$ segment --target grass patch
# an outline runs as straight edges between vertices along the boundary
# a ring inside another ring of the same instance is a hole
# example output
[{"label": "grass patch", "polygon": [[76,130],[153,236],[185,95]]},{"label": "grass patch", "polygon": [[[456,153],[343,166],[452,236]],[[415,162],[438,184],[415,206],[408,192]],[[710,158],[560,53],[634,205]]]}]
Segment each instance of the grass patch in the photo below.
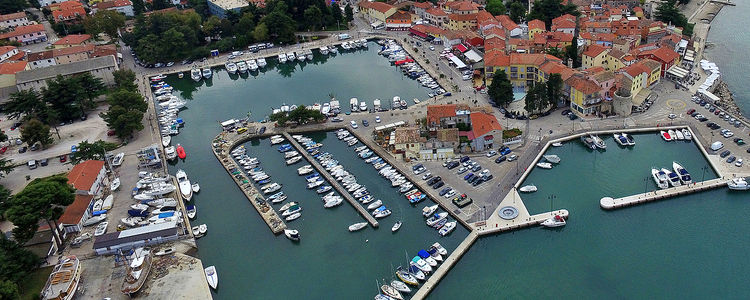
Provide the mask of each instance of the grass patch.
[{"label": "grass patch", "polygon": [[49,266],[47,267],[39,268],[33,271],[22,283],[19,288],[20,292],[20,300],[35,300],[40,299],[40,294],[54,266]]},{"label": "grass patch", "polygon": [[521,135],[522,133],[522,131],[521,130],[517,128],[512,128],[514,129],[504,130],[503,131],[503,139],[508,139],[516,137]]}]

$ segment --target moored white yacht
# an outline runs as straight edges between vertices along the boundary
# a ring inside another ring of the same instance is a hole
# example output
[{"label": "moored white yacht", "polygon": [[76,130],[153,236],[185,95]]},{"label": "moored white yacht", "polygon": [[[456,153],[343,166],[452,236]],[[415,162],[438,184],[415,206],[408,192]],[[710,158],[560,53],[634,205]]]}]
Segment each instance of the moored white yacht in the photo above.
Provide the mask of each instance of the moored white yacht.
[{"label": "moored white yacht", "polygon": [[189,180],[185,171],[180,169],[181,170],[178,170],[175,176],[178,181],[179,185],[180,192],[186,201],[190,201],[193,193],[192,190],[191,184]]},{"label": "moored white yacht", "polygon": [[687,185],[693,182],[690,175],[681,165],[676,162],[673,162],[673,169],[676,174],[680,177],[680,180],[683,184]]},{"label": "moored white yacht", "polygon": [[654,180],[657,186],[662,189],[668,188],[669,186],[667,175],[663,171],[652,168],[651,172]]}]

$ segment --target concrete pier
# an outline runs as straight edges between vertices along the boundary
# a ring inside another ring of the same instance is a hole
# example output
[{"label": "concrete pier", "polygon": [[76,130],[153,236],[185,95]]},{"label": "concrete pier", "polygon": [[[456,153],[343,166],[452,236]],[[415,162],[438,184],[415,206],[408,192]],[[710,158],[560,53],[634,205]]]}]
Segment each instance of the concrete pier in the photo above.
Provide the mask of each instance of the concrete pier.
[{"label": "concrete pier", "polygon": [[689,194],[712,189],[719,188],[726,186],[728,179],[720,178],[694,183],[688,185],[683,185],[666,189],[644,193],[618,198],[605,197],[600,200],[600,206],[604,209],[609,210],[665,199],[672,197]]},{"label": "concrete pier", "polygon": [[341,196],[345,199],[374,227],[378,227],[379,225],[378,221],[353,197],[351,195],[342,185],[333,178],[324,167],[319,164],[317,160],[310,156],[308,152],[294,139],[286,132],[282,132],[282,134],[293,146],[318,172],[322,176],[330,183],[332,187],[338,191]]},{"label": "concrete pier", "polygon": [[415,300],[424,299],[448,272],[460,259],[477,239],[480,235],[476,231],[472,231],[457,247],[440,265],[437,269],[417,291],[411,299]]},{"label": "concrete pier", "polygon": [[[269,227],[274,234],[278,234],[287,228],[286,224],[279,216],[272,206],[268,203],[254,186],[252,180],[242,171],[243,169],[228,153],[239,144],[247,140],[247,136],[235,134],[227,134],[227,132],[221,132],[213,141],[212,150],[215,155],[222,165],[245,195]],[[231,168],[241,171],[239,174],[232,174]]]}]

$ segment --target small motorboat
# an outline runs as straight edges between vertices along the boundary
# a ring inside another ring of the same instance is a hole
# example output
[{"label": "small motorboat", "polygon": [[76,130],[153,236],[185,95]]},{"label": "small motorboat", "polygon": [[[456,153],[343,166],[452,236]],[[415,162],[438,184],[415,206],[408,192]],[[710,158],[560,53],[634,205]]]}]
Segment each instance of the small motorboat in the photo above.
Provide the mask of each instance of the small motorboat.
[{"label": "small motorboat", "polygon": [[298,213],[302,211],[302,207],[298,205],[292,205],[292,206],[282,212],[282,216],[285,217]]},{"label": "small motorboat", "polygon": [[94,236],[100,236],[106,233],[108,223],[109,222],[105,221],[98,224],[95,230]]},{"label": "small motorboat", "polygon": [[286,216],[285,220],[288,221],[292,221],[301,217],[301,213],[297,212],[290,215]]},{"label": "small motorboat", "polygon": [[731,179],[727,183],[727,185],[730,190],[746,190],[750,189],[750,186],[744,177],[739,177]]},{"label": "small motorboat", "polygon": [[441,212],[443,213],[438,213],[426,220],[427,225],[430,226],[431,226],[437,223],[441,220],[445,219],[448,215],[448,213],[446,212]]},{"label": "small motorboat", "polygon": [[205,235],[207,232],[207,226],[206,224],[203,224],[199,225],[199,232],[201,235]]},{"label": "small motorboat", "polygon": [[119,177],[115,177],[112,182],[110,187],[111,189],[111,191],[115,191],[119,188],[121,183]]},{"label": "small motorboat", "polygon": [[451,233],[455,227],[456,227],[457,223],[456,221],[452,221],[447,223],[442,227],[440,228],[439,233],[441,236],[445,236]]},{"label": "small motorboat", "polygon": [[662,189],[668,188],[669,186],[667,175],[663,171],[652,168],[651,172],[654,180],[657,186]]},{"label": "small motorboat", "polygon": [[179,144],[178,144],[176,148],[177,156],[181,159],[185,159],[186,157],[186,153],[183,147]]},{"label": "small motorboat", "polygon": [[111,163],[112,163],[113,166],[120,166],[122,163],[123,162],[125,153],[124,152],[120,152],[113,158]]},{"label": "small motorboat", "polygon": [[324,204],[324,208],[331,208],[339,205],[343,202],[343,198],[339,196],[335,196],[337,197],[331,198],[331,200],[326,200]]},{"label": "small motorboat", "polygon": [[397,221],[392,227],[392,232],[395,232],[399,230],[402,224],[402,222],[401,221]]},{"label": "small motorboat", "polygon": [[322,186],[317,189],[316,188],[316,193],[320,194],[325,193],[331,190],[333,188],[329,185],[324,185],[326,186]]},{"label": "small motorboat", "polygon": [[292,201],[283,205],[279,210],[280,211],[284,211],[292,207],[293,206],[298,205],[298,203],[293,201]]},{"label": "small motorboat", "polygon": [[545,169],[551,169],[553,165],[547,162],[539,162],[541,163],[537,163],[536,166]]},{"label": "small motorboat", "polygon": [[684,184],[686,185],[692,183],[692,179],[690,175],[681,165],[676,162],[673,162],[673,169],[676,174],[680,177],[680,181]]},{"label": "small motorboat", "polygon": [[210,266],[204,269],[204,270],[208,284],[214,289],[217,289],[218,283],[218,275],[215,266]]},{"label": "small motorboat", "polygon": [[348,228],[350,232],[354,232],[362,229],[366,227],[367,227],[368,223],[366,222],[359,222],[361,223],[356,223],[349,226]]},{"label": "small motorboat", "polygon": [[685,139],[684,135],[683,135],[681,130],[677,129],[679,130],[675,130],[675,134],[676,140],[683,140]]},{"label": "small motorboat", "polygon": [[197,209],[195,205],[191,205],[186,207],[187,211],[188,218],[190,219],[194,219],[196,215]]},{"label": "small motorboat", "polygon": [[551,146],[556,147],[560,147],[564,145],[560,142],[554,142],[556,143],[552,143]]},{"label": "small motorboat", "polygon": [[560,163],[561,160],[559,156],[553,154],[551,155],[543,155],[546,161],[551,163],[556,164]]},{"label": "small motorboat", "polygon": [[440,206],[436,204],[431,206],[426,206],[422,209],[422,213],[424,217],[427,217],[433,214],[439,207]]},{"label": "small motorboat", "polygon": [[438,264],[436,260],[431,257],[431,255],[425,250],[423,249],[418,252],[418,256],[424,260],[432,267],[436,267]]},{"label": "small motorboat", "polygon": [[429,273],[433,270],[431,266],[423,259],[419,256],[415,256],[411,261],[411,264],[415,266],[420,270],[425,273]]},{"label": "small motorboat", "polygon": [[169,135],[163,135],[162,138],[162,143],[163,147],[168,147],[170,145],[171,141],[171,136]]},{"label": "small motorboat", "polygon": [[446,249],[440,245],[438,241],[431,246],[433,247],[437,250],[439,254],[444,256],[448,253]]},{"label": "small motorboat", "polygon": [[111,194],[104,199],[102,206],[103,211],[104,210],[108,210],[112,208],[114,198],[115,197]]},{"label": "small motorboat", "polygon": [[387,209],[385,205],[383,205],[374,210],[372,214],[375,218],[383,218],[388,216],[392,213],[391,210]]},{"label": "small motorboat", "polygon": [[686,128],[681,130],[685,140],[692,140],[692,136],[691,132],[687,129]]},{"label": "small motorboat", "polygon": [[626,133],[621,133],[621,136],[625,138],[627,141],[629,146],[634,146],[635,144],[634,138]]},{"label": "small motorboat", "polygon": [[665,131],[660,131],[660,134],[662,138],[666,141],[671,141],[673,139],[672,135]]},{"label": "small motorboat", "polygon": [[377,200],[374,202],[370,203],[367,207],[368,210],[372,210],[377,208],[381,206],[383,204],[381,200]]},{"label": "small motorboat", "polygon": [[665,173],[667,176],[669,184],[674,187],[682,185],[679,175],[665,168],[662,168],[661,171]]},{"label": "small motorboat", "polygon": [[398,267],[396,271],[396,275],[399,279],[400,280],[405,283],[413,286],[417,286],[420,284],[419,283],[416,277],[409,273],[408,271],[404,270],[400,267]]},{"label": "small motorboat", "polygon": [[298,241],[300,240],[300,236],[298,230],[290,229],[285,229],[284,232],[285,236],[291,240],[294,241]]},{"label": "small motorboat", "polygon": [[591,135],[592,140],[593,138],[594,144],[595,146],[600,149],[606,149],[606,144],[603,139],[602,139],[596,135]]},{"label": "small motorboat", "polygon": [[677,137],[675,131],[670,129],[670,130],[667,131],[669,135],[670,137],[671,135],[671,140],[677,140]]},{"label": "small motorboat", "polygon": [[200,191],[200,187],[198,183],[197,182],[193,184],[192,183],[191,188],[194,193],[198,193]]},{"label": "small motorboat", "polygon": [[554,217],[547,219],[541,223],[542,226],[550,228],[557,227],[565,226],[566,222],[564,218],[558,215],[555,215]]},{"label": "small motorboat", "polygon": [[536,186],[532,184],[533,185],[527,185],[520,188],[519,191],[527,193],[535,192],[537,191],[537,187]]},{"label": "small motorboat", "polygon": [[400,292],[409,293],[411,292],[411,290],[406,283],[397,280],[393,280],[390,284],[391,286]]}]

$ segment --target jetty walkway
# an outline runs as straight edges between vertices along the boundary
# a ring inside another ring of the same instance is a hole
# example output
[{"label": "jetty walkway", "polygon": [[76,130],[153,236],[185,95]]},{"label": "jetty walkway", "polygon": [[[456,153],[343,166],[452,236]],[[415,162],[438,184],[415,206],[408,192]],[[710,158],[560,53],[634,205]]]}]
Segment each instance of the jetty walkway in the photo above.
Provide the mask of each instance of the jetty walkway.
[{"label": "jetty walkway", "polygon": [[727,185],[727,179],[722,178],[715,179],[683,185],[666,189],[644,193],[618,198],[605,197],[600,200],[600,206],[604,209],[609,210],[660,200],[677,196],[689,194],[706,190],[723,187]]},{"label": "jetty walkway", "polygon": [[378,227],[379,225],[378,221],[363,207],[359,204],[357,200],[352,197],[348,191],[335,180],[331,174],[312,157],[309,154],[304,147],[303,147],[285,131],[281,133],[297,150],[318,172],[322,176],[330,183],[332,187],[338,191],[359,213],[361,215],[374,227]]},{"label": "jetty walkway", "polygon": [[222,165],[242,191],[269,227],[274,234],[278,234],[287,228],[286,224],[279,216],[275,210],[265,200],[261,194],[254,186],[252,180],[242,171],[243,169],[229,154],[234,147],[250,138],[250,137],[224,131],[213,140],[212,148],[213,152]]}]

